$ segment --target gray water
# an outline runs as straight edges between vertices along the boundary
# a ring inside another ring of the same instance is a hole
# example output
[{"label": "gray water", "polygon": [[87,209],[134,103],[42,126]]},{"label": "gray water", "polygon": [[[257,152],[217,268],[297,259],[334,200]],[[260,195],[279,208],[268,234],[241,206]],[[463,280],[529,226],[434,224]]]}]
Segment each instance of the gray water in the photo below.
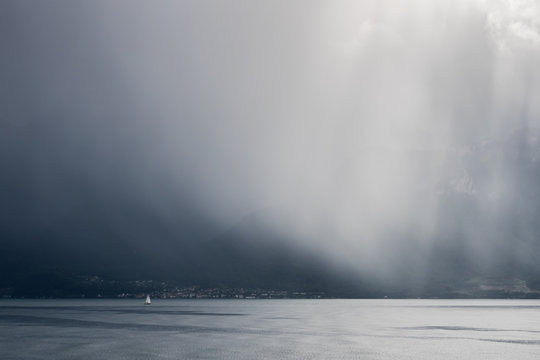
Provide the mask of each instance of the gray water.
[{"label": "gray water", "polygon": [[0,359],[269,359],[540,359],[540,301],[510,300],[154,300],[151,306],[142,305],[143,300],[0,300]]}]

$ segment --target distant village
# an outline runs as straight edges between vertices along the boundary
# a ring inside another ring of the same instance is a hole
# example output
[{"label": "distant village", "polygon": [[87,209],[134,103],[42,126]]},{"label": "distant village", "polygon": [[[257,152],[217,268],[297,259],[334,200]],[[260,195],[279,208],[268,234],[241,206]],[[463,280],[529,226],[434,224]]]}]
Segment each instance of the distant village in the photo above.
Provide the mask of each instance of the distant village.
[{"label": "distant village", "polygon": [[172,286],[166,282],[156,282],[152,280],[139,280],[130,282],[131,288],[141,289],[140,291],[124,292],[116,295],[117,298],[143,298],[149,295],[154,298],[165,299],[288,299],[292,298],[313,299],[326,298],[325,292],[303,291],[293,291],[277,290],[257,288],[238,288],[216,287],[204,287],[196,286],[182,287]]},{"label": "distant village", "polygon": [[330,297],[323,291],[306,291],[302,290],[292,291],[258,288],[240,288],[192,286],[180,286],[163,281],[149,280],[120,281],[114,280],[106,280],[98,276],[90,276],[74,277],[62,282],[54,281],[41,281],[39,286],[28,287],[33,291],[24,291],[27,289],[7,288],[0,288],[0,298],[109,298],[142,299],[148,295],[153,299],[295,299],[319,299]]},{"label": "distant village", "polygon": [[[22,282],[17,286],[0,288],[0,299],[19,298],[95,298],[142,299],[149,295],[152,299],[320,299],[352,297],[347,294],[310,289],[277,289],[240,287],[192,285],[187,286],[164,281],[152,280],[117,280],[105,279],[97,275],[77,276],[60,276],[56,274],[32,278],[26,282]],[[452,289],[441,296],[437,293],[421,295],[426,298],[511,298],[536,299],[540,298],[540,291],[529,288],[525,280],[514,278],[504,279],[474,278],[469,280],[459,288]],[[361,294],[355,298],[419,298],[418,294],[398,293]]]},{"label": "distant village", "polygon": [[193,287],[177,287],[170,289],[164,289],[155,291],[148,293],[143,292],[133,293],[122,293],[117,295],[118,298],[143,298],[149,295],[153,298],[168,299],[289,299],[293,298],[312,299],[318,299],[327,297],[324,292],[296,291],[292,292],[281,290],[255,289],[233,288],[204,288],[192,286]]}]

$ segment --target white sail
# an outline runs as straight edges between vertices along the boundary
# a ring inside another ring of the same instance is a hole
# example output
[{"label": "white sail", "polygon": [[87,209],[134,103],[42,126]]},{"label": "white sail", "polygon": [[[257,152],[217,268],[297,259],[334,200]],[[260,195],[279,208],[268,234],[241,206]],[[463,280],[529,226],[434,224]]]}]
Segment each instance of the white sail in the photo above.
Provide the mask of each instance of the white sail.
[{"label": "white sail", "polygon": [[151,301],[149,295],[147,295],[146,299],[144,304],[147,305],[151,304]]}]

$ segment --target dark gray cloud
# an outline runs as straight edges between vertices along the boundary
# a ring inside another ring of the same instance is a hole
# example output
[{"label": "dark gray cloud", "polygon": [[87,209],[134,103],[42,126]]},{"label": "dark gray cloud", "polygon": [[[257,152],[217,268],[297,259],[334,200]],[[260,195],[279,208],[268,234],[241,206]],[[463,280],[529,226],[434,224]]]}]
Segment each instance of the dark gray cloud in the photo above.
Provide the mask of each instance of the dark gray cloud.
[{"label": "dark gray cloud", "polygon": [[[263,213],[275,231],[332,260],[359,268],[395,271],[400,255],[417,256],[414,274],[428,272],[430,259],[477,258],[482,269],[506,261],[532,263],[531,254],[537,252],[535,216],[540,199],[536,194],[539,114],[540,11],[534,1],[416,1],[402,5],[387,1],[289,2],[254,3],[249,1],[189,2],[98,1],[93,3],[4,1],[0,13],[0,75],[2,191],[5,200],[1,207],[5,226],[49,228],[68,223],[104,224],[118,238],[140,244],[139,239],[164,236],[194,243],[198,237],[211,237],[253,212]],[[158,225],[144,226],[141,218]]]}]

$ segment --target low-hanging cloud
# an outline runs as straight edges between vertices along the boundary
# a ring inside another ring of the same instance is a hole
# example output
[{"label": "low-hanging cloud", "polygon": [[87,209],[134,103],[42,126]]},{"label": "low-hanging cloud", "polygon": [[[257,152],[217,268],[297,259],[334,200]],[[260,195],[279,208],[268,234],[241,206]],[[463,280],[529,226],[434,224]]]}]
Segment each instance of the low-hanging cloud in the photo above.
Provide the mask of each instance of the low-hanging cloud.
[{"label": "low-hanging cloud", "polygon": [[[403,2],[379,1],[310,1],[280,2],[220,1],[186,2],[100,1],[89,4],[8,2],[3,4],[13,18],[2,35],[3,49],[10,54],[2,61],[2,73],[9,74],[2,88],[4,118],[23,127],[40,129],[21,157],[33,164],[36,192],[51,202],[52,176],[62,176],[60,170],[75,173],[97,191],[124,192],[172,223],[177,204],[187,204],[223,229],[251,212],[261,211],[276,221],[275,226],[306,246],[326,252],[329,258],[372,266],[395,259],[404,243],[427,247],[436,236],[450,242],[460,237],[477,253],[493,246],[497,224],[518,202],[515,186],[531,186],[520,172],[535,166],[537,140],[529,132],[515,140],[510,134],[540,126],[539,7],[534,1],[412,1]],[[524,146],[534,155],[527,165],[512,167],[517,159],[504,157]],[[472,204],[478,207],[477,229],[458,216]],[[448,205],[450,194],[467,197],[471,202]],[[445,222],[449,215],[458,220]]]}]

